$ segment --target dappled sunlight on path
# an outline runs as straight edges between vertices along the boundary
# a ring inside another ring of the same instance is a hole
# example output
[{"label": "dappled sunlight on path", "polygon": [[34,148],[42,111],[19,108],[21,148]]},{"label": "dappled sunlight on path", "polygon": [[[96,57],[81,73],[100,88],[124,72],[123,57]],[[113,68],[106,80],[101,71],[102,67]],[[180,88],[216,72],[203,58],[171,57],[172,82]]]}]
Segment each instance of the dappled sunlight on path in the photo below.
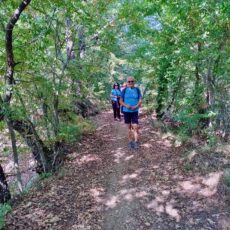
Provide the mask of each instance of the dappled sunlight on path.
[{"label": "dappled sunlight on path", "polygon": [[84,139],[73,148],[64,168],[54,177],[40,183],[39,189],[30,195],[8,216],[6,229],[18,229],[19,224],[27,229],[94,229],[114,230],[165,229],[192,229],[224,229],[229,222],[228,215],[229,208],[222,205],[222,210],[219,206],[220,201],[216,195],[223,171],[212,172],[205,175],[187,175],[184,170],[180,152],[174,147],[171,139],[155,130],[151,127],[151,122],[148,117],[143,115],[141,121],[141,142],[139,150],[128,150],[127,145],[127,130],[123,122],[113,121],[112,114],[105,112],[96,118],[97,130],[95,134]]},{"label": "dappled sunlight on path", "polygon": [[213,195],[217,192],[217,188],[220,181],[220,179],[223,173],[221,172],[214,172],[216,173],[211,173],[205,177],[198,177],[198,176],[185,181],[179,182],[178,191],[178,192],[185,193],[189,194],[190,195],[194,194],[203,196],[208,197]]}]

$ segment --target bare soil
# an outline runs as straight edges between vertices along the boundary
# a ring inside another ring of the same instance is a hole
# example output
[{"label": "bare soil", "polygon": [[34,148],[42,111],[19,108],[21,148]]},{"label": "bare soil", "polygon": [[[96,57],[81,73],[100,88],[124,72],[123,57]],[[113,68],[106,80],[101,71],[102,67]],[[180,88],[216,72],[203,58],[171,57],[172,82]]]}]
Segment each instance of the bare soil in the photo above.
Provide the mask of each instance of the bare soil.
[{"label": "bare soil", "polygon": [[148,116],[142,116],[140,121],[141,145],[138,150],[127,150],[127,130],[123,122],[114,122],[111,113],[102,113],[95,118],[97,129],[95,133],[84,138],[81,142],[72,146],[64,167],[55,175],[42,181],[28,194],[22,200],[6,218],[6,229],[62,229],[95,230],[99,229],[110,230],[129,230],[154,229],[169,230],[173,229],[194,230],[212,230],[230,229],[230,208],[224,201],[225,194],[221,187],[223,172],[218,168],[205,174],[198,171],[186,171],[183,158],[184,149],[174,147],[172,139],[163,138],[160,132],[152,127]]}]

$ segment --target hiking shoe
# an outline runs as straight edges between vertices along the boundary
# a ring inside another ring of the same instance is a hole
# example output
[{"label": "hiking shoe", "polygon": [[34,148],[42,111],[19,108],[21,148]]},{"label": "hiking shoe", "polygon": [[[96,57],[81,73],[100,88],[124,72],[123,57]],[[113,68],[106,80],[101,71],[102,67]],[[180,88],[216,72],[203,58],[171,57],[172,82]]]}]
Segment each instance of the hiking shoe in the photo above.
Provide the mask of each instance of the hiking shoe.
[{"label": "hiking shoe", "polygon": [[133,142],[133,147],[134,149],[138,149],[139,147],[139,143],[137,142]]},{"label": "hiking shoe", "polygon": [[128,143],[128,148],[131,149],[133,148],[133,142],[132,141]]}]

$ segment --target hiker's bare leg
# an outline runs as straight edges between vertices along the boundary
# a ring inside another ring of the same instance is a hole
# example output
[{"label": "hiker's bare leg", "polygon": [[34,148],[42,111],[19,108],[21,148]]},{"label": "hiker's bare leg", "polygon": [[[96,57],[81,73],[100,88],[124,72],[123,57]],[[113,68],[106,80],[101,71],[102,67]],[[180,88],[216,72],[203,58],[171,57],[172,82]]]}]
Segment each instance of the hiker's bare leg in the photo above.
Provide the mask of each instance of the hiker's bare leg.
[{"label": "hiker's bare leg", "polygon": [[133,141],[133,136],[132,125],[130,124],[128,124],[128,136],[129,142]]},{"label": "hiker's bare leg", "polygon": [[138,142],[138,136],[139,138],[138,132],[139,134],[138,129],[138,125],[136,124],[132,124],[133,131],[134,137],[134,141],[137,142]]}]

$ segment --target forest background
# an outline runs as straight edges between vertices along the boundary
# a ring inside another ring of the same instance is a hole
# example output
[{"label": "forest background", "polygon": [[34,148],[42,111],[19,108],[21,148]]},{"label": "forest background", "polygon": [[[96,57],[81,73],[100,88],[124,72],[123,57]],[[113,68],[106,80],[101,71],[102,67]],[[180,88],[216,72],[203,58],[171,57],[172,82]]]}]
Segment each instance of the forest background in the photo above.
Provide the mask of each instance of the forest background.
[{"label": "forest background", "polygon": [[[123,83],[128,75],[134,76],[144,95],[144,105],[149,113],[155,112],[157,118],[172,127],[181,143],[185,143],[189,138],[196,137],[209,146],[215,147],[229,141],[230,129],[230,48],[229,44],[230,28],[230,5],[229,1],[199,0],[166,1],[162,0],[150,1],[107,0],[69,1],[48,1],[14,0],[10,1],[0,0],[0,127],[1,131],[0,202],[5,204],[10,198],[12,193],[22,192],[27,187],[22,178],[19,160],[21,156],[30,155],[34,163],[28,167],[43,176],[58,170],[66,155],[66,146],[80,139],[83,135],[93,132],[93,126],[87,118],[107,108],[110,100],[111,85],[115,82]],[[5,172],[10,157],[15,173],[15,181],[9,190]],[[229,170],[227,170],[226,183],[230,186]]]}]

